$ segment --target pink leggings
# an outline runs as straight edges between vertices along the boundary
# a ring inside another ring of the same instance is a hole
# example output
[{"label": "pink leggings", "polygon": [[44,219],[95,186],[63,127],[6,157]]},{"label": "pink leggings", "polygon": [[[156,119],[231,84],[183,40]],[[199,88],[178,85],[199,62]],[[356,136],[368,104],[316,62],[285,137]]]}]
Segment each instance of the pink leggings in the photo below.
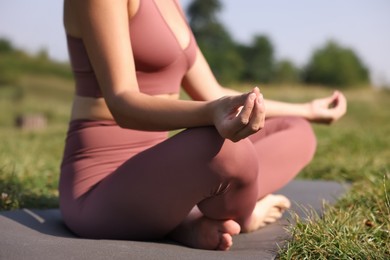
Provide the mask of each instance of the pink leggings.
[{"label": "pink leggings", "polygon": [[315,152],[316,140],[310,125],[306,120],[295,117],[268,118],[264,129],[249,138],[236,143],[223,139],[213,127],[203,127],[187,129],[172,137],[167,139],[167,133],[157,132],[145,132],[122,129],[112,122],[75,120],[70,123],[61,170],[60,187],[60,207],[65,222],[69,228],[82,237],[143,240],[162,238],[182,222],[196,204],[205,217],[216,219],[233,219],[241,224],[247,221],[257,200],[287,184],[312,158]]}]

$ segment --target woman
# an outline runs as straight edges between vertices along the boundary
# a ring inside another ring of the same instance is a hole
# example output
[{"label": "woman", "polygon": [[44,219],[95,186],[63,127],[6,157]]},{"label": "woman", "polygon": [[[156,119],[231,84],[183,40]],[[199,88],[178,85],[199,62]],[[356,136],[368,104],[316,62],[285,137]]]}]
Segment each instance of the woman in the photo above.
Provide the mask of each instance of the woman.
[{"label": "woman", "polygon": [[[218,84],[196,43],[177,0],[118,0],[114,1],[96,0],[64,0],[64,23],[76,88],[62,165],[60,183],[60,207],[65,222],[69,228],[82,237],[145,240],[167,237],[194,248],[228,250],[232,245],[232,236],[242,232],[250,232],[277,220],[291,203],[285,196],[271,194],[292,179],[311,159],[315,150],[315,137],[307,120],[330,122],[337,120],[346,112],[345,97],[337,91],[330,97],[303,104],[292,104],[265,100],[257,87],[245,94],[224,88]],[[180,85],[194,101],[178,100]],[[168,139],[168,130],[187,129]]]}]

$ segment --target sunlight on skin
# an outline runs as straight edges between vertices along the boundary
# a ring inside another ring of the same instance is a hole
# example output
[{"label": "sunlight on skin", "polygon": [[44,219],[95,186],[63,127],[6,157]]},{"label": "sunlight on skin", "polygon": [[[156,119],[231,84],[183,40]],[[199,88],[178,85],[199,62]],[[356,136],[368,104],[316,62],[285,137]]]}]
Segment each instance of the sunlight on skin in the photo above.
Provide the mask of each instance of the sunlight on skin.
[{"label": "sunlight on skin", "polygon": [[288,198],[282,195],[277,195],[269,194],[262,199],[257,202],[252,214],[252,218],[250,224],[246,227],[242,227],[242,232],[246,233],[248,232],[252,232],[271,223],[275,222],[282,217],[284,210],[290,208],[291,204]]}]

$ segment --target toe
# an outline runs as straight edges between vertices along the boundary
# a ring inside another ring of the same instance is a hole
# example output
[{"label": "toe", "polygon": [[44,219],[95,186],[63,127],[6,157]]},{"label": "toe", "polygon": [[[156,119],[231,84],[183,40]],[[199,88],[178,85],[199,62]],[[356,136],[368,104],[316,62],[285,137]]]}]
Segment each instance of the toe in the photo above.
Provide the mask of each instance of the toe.
[{"label": "toe", "polygon": [[225,234],[221,234],[220,242],[217,248],[217,250],[220,250],[225,251],[230,249],[233,244],[233,240],[231,235],[227,233],[223,233]]},{"label": "toe", "polygon": [[236,235],[240,233],[241,229],[240,225],[236,222],[232,220],[227,220],[222,223],[222,227],[218,230],[222,233],[227,233],[231,235]]},{"label": "toe", "polygon": [[276,206],[280,208],[281,209],[286,209],[291,207],[291,203],[289,199],[286,197],[282,195],[274,195],[275,205]]}]

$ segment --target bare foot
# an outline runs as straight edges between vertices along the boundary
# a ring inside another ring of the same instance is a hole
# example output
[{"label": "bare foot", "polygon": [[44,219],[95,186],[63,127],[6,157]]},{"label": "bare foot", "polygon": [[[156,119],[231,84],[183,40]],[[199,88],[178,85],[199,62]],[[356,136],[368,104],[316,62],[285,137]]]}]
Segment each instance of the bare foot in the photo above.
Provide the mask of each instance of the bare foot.
[{"label": "bare foot", "polygon": [[249,225],[246,227],[242,227],[242,232],[251,232],[256,230],[270,223],[274,222],[278,219],[282,217],[284,210],[290,207],[291,203],[290,203],[289,199],[282,195],[277,195],[269,194],[262,199],[257,202],[254,210],[253,211]]},{"label": "bare foot", "polygon": [[240,225],[236,222],[232,220],[219,221],[217,220],[212,220],[205,217],[202,217],[189,221],[184,222],[171,233],[169,237],[176,241],[193,248],[212,250],[229,250],[233,244],[233,240],[232,236],[240,233]]}]

